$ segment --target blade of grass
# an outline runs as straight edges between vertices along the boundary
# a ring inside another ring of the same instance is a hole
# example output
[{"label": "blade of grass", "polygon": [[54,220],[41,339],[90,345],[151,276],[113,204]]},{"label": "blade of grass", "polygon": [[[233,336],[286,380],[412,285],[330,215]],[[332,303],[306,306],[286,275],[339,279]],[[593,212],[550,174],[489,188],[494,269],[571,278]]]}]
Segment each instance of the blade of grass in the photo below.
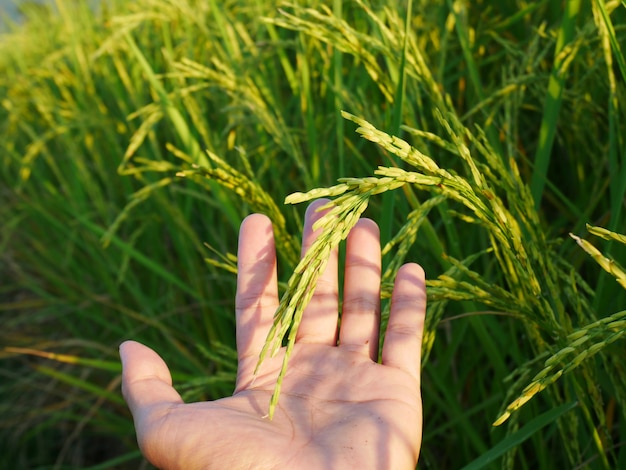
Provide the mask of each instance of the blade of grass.
[{"label": "blade of grass", "polygon": [[[338,168],[336,177],[338,178],[347,176],[345,166],[345,154],[344,141],[345,123],[341,115],[341,112],[343,107],[341,93],[342,95],[343,87],[342,79],[343,75],[342,58],[342,53],[338,48],[334,48],[333,53],[333,79],[334,91],[335,113],[335,129],[337,150]],[[334,0],[333,5],[333,13],[338,20],[342,20],[343,14],[342,6],[344,0]]]},{"label": "blade of grass", "polygon": [[53,378],[58,380],[63,383],[87,392],[101,398],[103,398],[113,403],[124,406],[125,402],[119,393],[112,393],[97,385],[87,380],[78,378],[77,377],[50,367],[38,365],[34,368],[39,372]]},{"label": "blade of grass", "polygon": [[136,450],[111,459],[97,465],[88,467],[84,470],[108,470],[112,468],[118,468],[115,466],[134,460],[139,460],[143,459],[141,451]]},{"label": "blade of grass", "polygon": [[[391,128],[391,134],[400,136],[403,114],[403,106],[406,88],[406,70],[408,42],[412,16],[412,10],[413,0],[407,1],[407,10],[405,18],[405,26],[403,38],[403,46],[400,61],[393,105]],[[382,220],[380,226],[381,242],[383,246],[393,239],[394,214],[396,210],[396,194],[392,192],[388,192],[383,195],[382,204]],[[392,160],[393,165],[403,167],[401,159],[396,161]]]},{"label": "blade of grass", "polygon": [[[112,245],[116,246],[133,259],[145,266],[164,279],[173,284],[197,300],[201,300],[200,295],[172,273],[130,245],[126,243],[115,235],[111,235],[109,239]],[[83,217],[79,217],[78,221],[94,233],[101,237],[105,235],[107,231]]]},{"label": "blade of grass", "polygon": [[557,419],[577,406],[577,402],[570,402],[553,409],[534,418],[518,431],[503,440],[480,457],[462,468],[462,470],[478,470],[484,468],[506,452],[518,446],[546,426],[556,421]]},{"label": "blade of grass", "polygon": [[531,192],[536,208],[539,208],[547,179],[547,175],[562,102],[566,76],[564,68],[569,54],[565,54],[566,48],[573,38],[576,24],[580,11],[581,0],[571,0],[567,2],[559,30],[555,50],[555,56],[553,69],[549,81],[543,109],[543,114],[541,122],[538,146],[534,159],[534,165],[532,177],[530,184]]},{"label": "blade of grass", "polygon": [[114,361],[114,362],[97,359],[84,358],[74,355],[52,353],[45,351],[41,351],[30,348],[6,347],[3,350],[8,353],[21,354],[26,354],[45,358],[56,361],[75,365],[79,365],[117,373],[121,372],[121,365],[119,361]]},{"label": "blade of grass", "polygon": [[[470,81],[478,99],[482,104],[486,99],[485,92],[479,72],[479,67],[475,60],[470,38],[470,33],[468,25],[467,10],[471,5],[462,2],[451,0],[447,0],[448,7],[455,19],[454,24],[457,35],[462,51],[464,60],[468,70]],[[487,115],[487,123],[484,130],[489,138],[489,143],[496,151],[497,155],[503,155],[499,137],[492,123],[494,117]]]},{"label": "blade of grass", "polygon": [[[594,17],[601,17],[595,20],[601,36],[610,88],[610,93],[608,106],[609,114],[609,140],[608,151],[609,174],[613,176],[609,181],[611,217],[608,224],[608,230],[616,231],[623,227],[622,215],[624,198],[626,197],[626,161],[623,137],[620,131],[620,121],[619,102],[615,73],[613,67],[613,58],[616,61],[623,80],[626,80],[626,61],[623,54],[611,19],[604,2],[595,0],[593,4]],[[594,307],[600,311],[605,310],[613,303],[622,304],[626,296],[624,291],[617,292],[617,298],[612,292],[612,280],[606,273],[602,273],[596,286],[596,294],[594,300]],[[623,247],[615,247],[610,240],[604,250],[605,256],[610,257],[615,250],[618,256],[626,252]]]},{"label": "blade of grass", "polygon": [[[151,66],[130,34],[126,32],[125,39],[131,51],[141,66],[151,85],[158,95],[165,112],[176,130],[181,141],[185,146],[186,152],[201,166],[210,167],[210,163],[206,155],[201,149],[199,144],[193,135],[184,118],[172,102],[164,88],[156,76]],[[231,201],[217,184],[209,182],[212,188],[212,192],[219,201],[226,216],[235,230],[239,227],[240,219],[238,212]]]}]

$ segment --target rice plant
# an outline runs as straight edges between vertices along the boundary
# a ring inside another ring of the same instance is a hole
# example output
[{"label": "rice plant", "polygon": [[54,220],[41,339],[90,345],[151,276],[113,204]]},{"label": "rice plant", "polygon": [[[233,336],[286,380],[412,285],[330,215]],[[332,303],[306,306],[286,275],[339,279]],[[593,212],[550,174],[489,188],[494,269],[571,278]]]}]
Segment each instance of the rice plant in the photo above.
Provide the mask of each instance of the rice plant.
[{"label": "rice plant", "polygon": [[[133,337],[161,351],[173,370],[175,383],[187,400],[213,399],[231,393],[235,374],[233,306],[236,238],[239,223],[250,211],[264,212],[274,220],[283,296],[264,354],[292,345],[300,317],[330,248],[338,245],[362,213],[379,221],[384,244],[383,300],[387,300],[397,268],[405,261],[417,261],[426,268],[429,303],[423,356],[424,438],[419,468],[620,468],[626,466],[623,443],[626,394],[624,354],[624,198],[626,194],[626,160],[624,156],[624,4],[618,1],[471,2],[443,0],[325,2],[316,0],[271,5],[266,2],[170,0],[108,1],[95,11],[80,1],[57,0],[51,9],[24,6],[24,24],[8,24],[0,39],[0,248],[1,382],[0,463],[9,468],[145,468],[137,450],[130,418],[119,393],[118,343]],[[319,221],[324,233],[302,261],[298,254],[303,201],[331,197],[331,214]],[[281,399],[278,386],[271,406]]]}]

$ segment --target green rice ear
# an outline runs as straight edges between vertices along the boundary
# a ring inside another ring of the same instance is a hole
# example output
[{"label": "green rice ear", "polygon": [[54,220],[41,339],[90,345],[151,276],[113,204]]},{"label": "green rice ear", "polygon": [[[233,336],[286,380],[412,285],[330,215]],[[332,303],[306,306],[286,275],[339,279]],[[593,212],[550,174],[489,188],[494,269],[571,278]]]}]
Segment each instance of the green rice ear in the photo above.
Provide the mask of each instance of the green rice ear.
[{"label": "green rice ear", "polygon": [[[571,234],[570,235],[584,251],[590,255],[603,269],[614,277],[620,285],[626,289],[626,273],[617,261],[604,256],[600,251],[587,241],[575,235]],[[607,240],[613,240],[622,243],[626,243],[626,237],[624,236],[599,227],[594,227],[587,225],[589,232]]]}]

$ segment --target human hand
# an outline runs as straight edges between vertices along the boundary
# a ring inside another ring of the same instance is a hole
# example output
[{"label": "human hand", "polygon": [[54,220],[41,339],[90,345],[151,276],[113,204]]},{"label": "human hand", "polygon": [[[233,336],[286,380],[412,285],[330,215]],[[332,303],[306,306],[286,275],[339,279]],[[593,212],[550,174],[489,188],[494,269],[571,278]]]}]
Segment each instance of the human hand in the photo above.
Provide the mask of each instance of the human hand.
[{"label": "human hand", "polygon": [[[255,378],[253,373],[279,302],[277,285],[276,256],[271,223],[266,216],[255,214],[246,218],[242,224],[239,238],[236,307],[238,374],[233,396],[210,402],[185,404],[173,387],[168,367],[154,351],[134,341],[128,341],[119,346],[123,369],[122,390],[133,416],[140,448],[150,462],[162,469],[411,469],[415,467],[421,446],[422,412],[420,388],[421,345],[426,301],[423,269],[415,264],[404,265],[398,272],[394,286],[389,320],[382,352],[382,363],[377,363],[380,314],[381,257],[378,226],[370,220],[360,219],[347,238],[343,307],[340,330],[338,326],[338,256],[334,251],[302,318],[273,421],[265,417],[284,354],[284,348],[274,358],[266,358]],[[311,226],[322,214],[315,211],[326,201],[316,201],[309,206],[305,218],[303,254],[316,238]]]}]

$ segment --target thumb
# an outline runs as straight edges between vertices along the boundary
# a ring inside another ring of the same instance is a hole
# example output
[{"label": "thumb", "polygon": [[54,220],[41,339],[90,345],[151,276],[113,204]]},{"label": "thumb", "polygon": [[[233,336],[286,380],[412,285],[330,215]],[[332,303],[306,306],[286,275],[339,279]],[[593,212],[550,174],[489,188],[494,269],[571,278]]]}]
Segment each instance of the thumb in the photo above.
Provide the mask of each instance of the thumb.
[{"label": "thumb", "polygon": [[120,345],[119,349],[122,365],[122,393],[129,407],[134,419],[138,435],[141,431],[142,425],[151,420],[150,418],[156,418],[155,413],[159,414],[161,408],[183,403],[182,399],[173,387],[170,371],[164,361],[156,352],[144,345],[134,341],[126,341]]}]

